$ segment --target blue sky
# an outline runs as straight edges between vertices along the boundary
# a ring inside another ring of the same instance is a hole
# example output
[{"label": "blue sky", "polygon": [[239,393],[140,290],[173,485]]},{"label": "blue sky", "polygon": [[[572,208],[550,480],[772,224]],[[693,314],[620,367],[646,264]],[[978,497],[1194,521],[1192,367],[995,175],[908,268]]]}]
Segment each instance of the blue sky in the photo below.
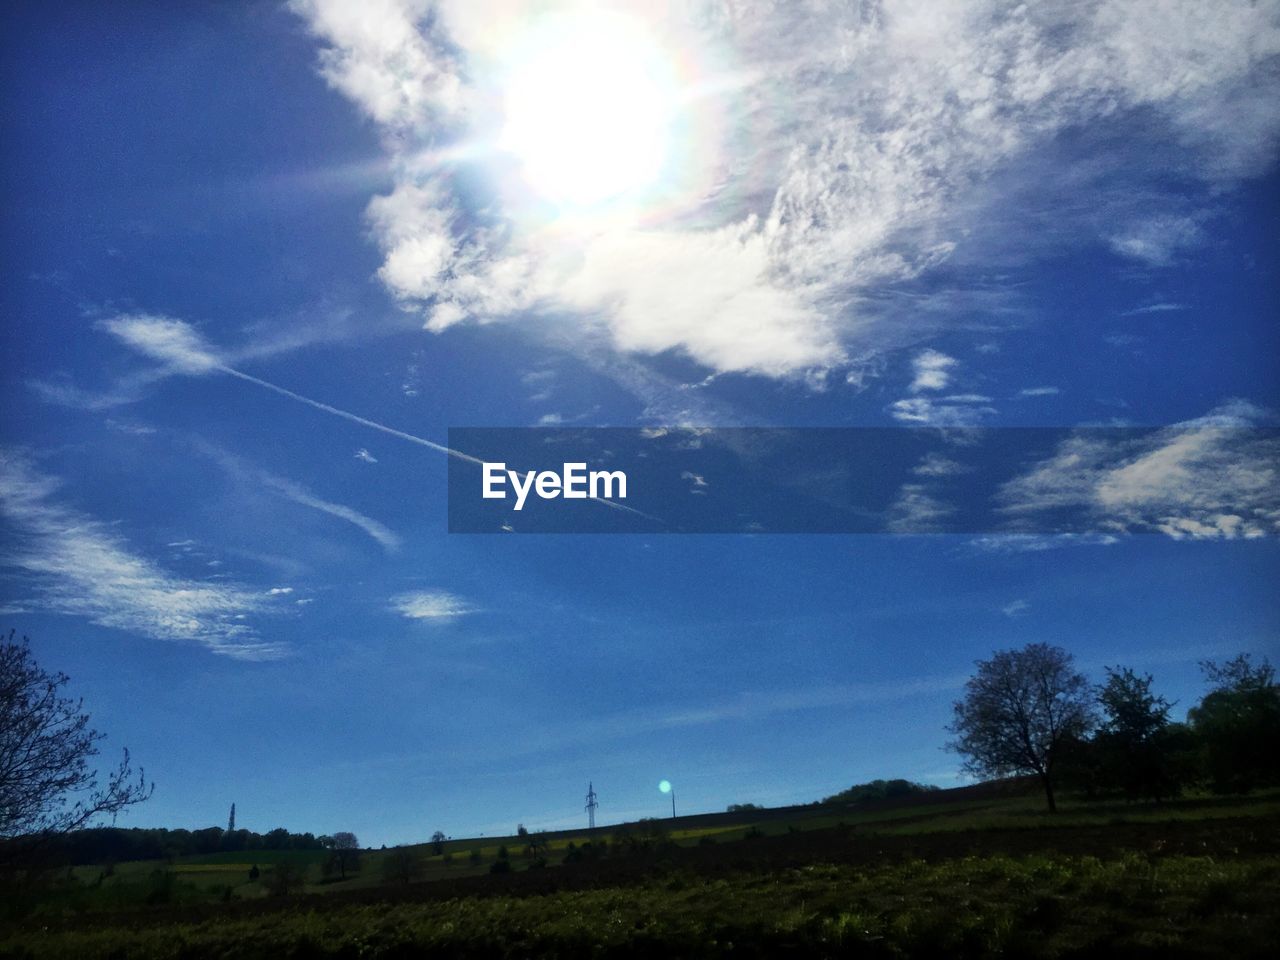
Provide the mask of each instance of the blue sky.
[{"label": "blue sky", "polygon": [[[1149,670],[1182,711],[1199,696],[1198,658],[1277,653],[1275,453],[1217,443],[1216,428],[1275,426],[1278,388],[1277,256],[1280,11],[1275,4],[1099,3],[1028,11],[1010,3],[952,2],[766,12],[698,4],[664,7],[388,2],[380,5],[19,5],[4,30],[3,259],[3,622],[29,637],[42,664],[68,672],[112,750],[127,744],[158,790],[127,823],[195,827],[222,822],[233,800],[244,827],[354,832],[372,844],[577,823],[589,779],[605,822],[664,812],[658,780],[673,781],[682,810],[810,800],[877,775],[957,783],[943,727],[972,661],[996,649],[1042,640],[1065,645],[1094,677],[1116,662]],[[459,426],[1169,426],[1145,447],[1047,463],[1017,490],[1044,503],[1104,503],[1113,524],[1106,536],[465,536],[446,533],[446,456],[342,413],[438,444]]]}]

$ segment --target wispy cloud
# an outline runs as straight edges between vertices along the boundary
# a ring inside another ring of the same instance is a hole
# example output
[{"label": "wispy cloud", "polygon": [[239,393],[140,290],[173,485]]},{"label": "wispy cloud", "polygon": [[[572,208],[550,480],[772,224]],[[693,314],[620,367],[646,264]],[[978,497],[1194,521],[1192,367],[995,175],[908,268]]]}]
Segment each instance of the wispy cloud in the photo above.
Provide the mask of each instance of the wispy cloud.
[{"label": "wispy cloud", "polygon": [[959,394],[939,398],[913,397],[900,399],[890,405],[889,412],[894,419],[904,423],[941,427],[969,427],[978,425],[998,411],[990,405],[991,397],[971,394]]},{"label": "wispy cloud", "polygon": [[932,349],[927,349],[913,358],[914,378],[911,384],[911,389],[916,392],[925,391],[939,391],[944,389],[950,384],[952,368],[957,365],[957,359]]},{"label": "wispy cloud", "polygon": [[972,468],[937,453],[929,453],[922,458],[912,472],[918,476],[936,478],[954,476],[970,472]]},{"label": "wispy cloud", "polygon": [[1201,229],[1193,218],[1187,217],[1160,215],[1130,225],[1122,232],[1110,237],[1110,245],[1115,252],[1154,267],[1170,266],[1180,252],[1197,244],[1202,238]]},{"label": "wispy cloud", "polygon": [[1184,304],[1172,302],[1158,302],[1151,304],[1131,309],[1123,312],[1120,316],[1135,316],[1158,313],[1184,311],[1191,308]]},{"label": "wispy cloud", "polygon": [[1039,386],[1020,390],[1018,396],[1024,398],[1047,396],[1054,396],[1060,394],[1060,389],[1055,386]]},{"label": "wispy cloud", "polygon": [[[1280,49],[1276,7],[1247,0],[1219,0],[1210,22],[1199,5],[1173,0],[1042,6],[968,0],[887,6],[871,15],[849,4],[627,5],[638,35],[660,36],[690,73],[678,123],[698,136],[680,147],[676,175],[643,226],[626,217],[601,217],[578,231],[556,230],[521,191],[498,183],[514,161],[494,151],[497,135],[490,103],[515,38],[568,5],[446,0],[429,10],[415,0],[354,6],[339,0],[293,0],[292,6],[319,41],[321,74],[380,127],[397,183],[370,203],[367,217],[384,256],[379,278],[432,329],[538,313],[564,318],[589,337],[602,330],[617,351],[649,354],[678,349],[711,369],[787,376],[872,353],[908,325],[961,322],[954,311],[941,318],[867,311],[867,293],[925,278],[977,248],[986,222],[1035,256],[1036,210],[1006,207],[993,219],[986,208],[1009,192],[987,188],[995,180],[1043,183],[1062,171],[1041,167],[1057,133],[1121,123],[1129,136],[1105,139],[1107,176],[1073,183],[1074,203],[1059,205],[1054,235],[1106,240],[1122,256],[1153,266],[1170,264],[1203,239],[1202,216],[1193,209],[1167,212],[1163,184],[1146,160],[1154,143],[1205,184],[1203,196],[1270,165],[1280,117],[1267,106],[1280,96],[1280,79],[1268,65]],[[472,167],[490,190],[456,190],[459,167]],[[1117,202],[1141,194],[1149,203]]]},{"label": "wispy cloud", "polygon": [[1016,618],[1025,615],[1030,608],[1030,603],[1024,599],[1019,599],[1001,607],[1001,613],[1008,618]]},{"label": "wispy cloud", "polygon": [[1038,553],[1061,548],[1085,546],[1111,546],[1120,542],[1120,538],[1114,534],[1070,533],[1066,534],[993,534],[972,538],[967,545],[977,553],[998,554]]},{"label": "wispy cloud", "polygon": [[264,640],[242,619],[265,609],[261,592],[230,583],[213,584],[179,577],[134,552],[109,526],[55,500],[60,483],[40,472],[26,455],[0,450],[0,509],[17,534],[1,561],[31,578],[32,604],[46,610],[88,618],[91,622],[157,639],[199,643],[213,652],[245,660],[267,660],[282,657],[289,651],[284,643]]},{"label": "wispy cloud", "polygon": [[174,371],[186,374],[212,373],[220,369],[224,362],[190,324],[163,316],[136,314],[117,316],[100,322],[100,326],[129,346]]},{"label": "wispy cloud", "polygon": [[937,532],[942,529],[941,523],[955,512],[955,508],[943,501],[926,484],[903,484],[895,502],[891,507],[887,527],[890,532],[913,534]]},{"label": "wispy cloud", "polygon": [[1177,539],[1223,539],[1254,538],[1280,532],[1280,440],[1275,431],[1256,428],[1275,419],[1266,411],[1243,401],[1232,401],[1197,419],[1133,437],[1123,432],[1078,434],[1061,441],[1054,455],[1002,486],[998,497],[1010,516],[1031,516],[1047,510],[1084,509],[1098,531],[1159,531]]},{"label": "wispy cloud", "polygon": [[402,594],[392,599],[392,608],[407,619],[431,622],[448,622],[462,616],[476,612],[473,606],[456,595],[444,590],[427,590]]},{"label": "wispy cloud", "polygon": [[239,482],[267,489],[297,504],[313,509],[351,524],[365,533],[388,551],[396,551],[401,545],[400,537],[383,524],[348,506],[320,497],[300,483],[259,468],[219,447],[200,440],[191,439],[193,448],[218,465],[228,474]]}]

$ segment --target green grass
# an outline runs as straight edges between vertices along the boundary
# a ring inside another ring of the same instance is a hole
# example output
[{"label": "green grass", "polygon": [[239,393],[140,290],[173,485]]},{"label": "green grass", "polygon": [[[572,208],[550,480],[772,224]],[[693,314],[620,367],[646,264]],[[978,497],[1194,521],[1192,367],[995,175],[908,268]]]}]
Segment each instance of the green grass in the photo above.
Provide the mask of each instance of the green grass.
[{"label": "green grass", "polygon": [[[833,809],[817,807],[747,820],[703,821],[671,831],[671,844],[627,855],[616,849],[605,860],[557,869],[569,844],[587,841],[586,831],[549,840],[549,870],[507,878],[485,877],[500,845],[508,847],[516,873],[529,870],[522,837],[448,841],[452,863],[420,844],[421,877],[410,887],[385,884],[383,866],[390,851],[365,851],[360,870],[344,880],[322,882],[323,851],[251,851],[116,865],[112,876],[91,865],[57,874],[46,889],[23,892],[27,902],[0,923],[0,958],[336,956],[643,956],[767,956],[780,951],[806,956],[1022,955],[1051,957],[1091,955],[1105,948],[1127,954],[1250,956],[1280,932],[1280,790],[1243,797],[1192,796],[1165,804],[1088,803],[1067,797],[1053,816],[1034,793]],[[284,861],[303,866],[309,898],[268,899],[270,871]],[[252,863],[263,871],[259,881],[247,880]],[[749,830],[767,839],[743,841]]]},{"label": "green grass", "polygon": [[976,804],[965,810],[950,808],[916,818],[897,816],[875,821],[879,832],[898,835],[957,830],[981,830],[1056,827],[1106,826],[1130,824],[1201,821],[1243,817],[1272,817],[1280,815],[1280,792],[1270,791],[1246,797],[1230,798],[1193,796],[1157,804],[1132,804],[1121,802],[1090,802],[1068,799],[1060,803],[1058,813],[1048,814],[1042,799],[1032,797],[1008,799],[994,803]]},{"label": "green grass", "polygon": [[1211,857],[1174,857],[1155,864],[1139,854],[1112,859],[1040,855],[1017,858],[993,856],[931,864],[915,860],[868,869],[823,862],[784,871],[741,871],[725,877],[701,877],[676,873],[623,888],[566,891],[540,896],[498,896],[417,903],[310,905],[277,913],[148,927],[133,923],[105,924],[82,930],[42,930],[0,946],[0,956],[90,960],[101,957],[156,958],[469,956],[726,956],[960,956],[1003,955],[1053,957],[1108,951],[1155,957],[1184,951],[1242,957],[1256,955],[1280,933],[1275,904],[1280,903],[1280,860],[1274,857],[1223,863]]}]

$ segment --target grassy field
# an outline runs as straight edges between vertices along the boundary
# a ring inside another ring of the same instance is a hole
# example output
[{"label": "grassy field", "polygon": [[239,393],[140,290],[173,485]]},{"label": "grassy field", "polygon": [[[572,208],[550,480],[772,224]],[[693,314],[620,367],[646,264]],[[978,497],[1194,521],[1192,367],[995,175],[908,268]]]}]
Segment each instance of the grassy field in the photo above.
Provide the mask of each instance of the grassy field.
[{"label": "grassy field", "polygon": [[[267,851],[118,865],[110,877],[87,865],[33,893],[24,914],[0,927],[0,958],[408,957],[791,956],[1264,956],[1280,938],[1280,794],[1228,799],[1197,797],[1156,805],[1064,803],[1058,816],[1046,815],[1034,795],[1003,796],[970,791],[919,802],[761,812],[758,817],[701,817],[672,822],[668,841],[611,845],[607,856],[562,864],[570,842],[580,846],[587,836],[560,833],[549,838],[548,868],[539,869],[521,856],[522,839],[450,840],[442,854],[424,856],[421,880],[407,885],[383,880],[384,851],[367,851],[359,872],[345,881],[321,882],[322,852],[281,852],[308,872],[305,896],[268,898],[263,880],[248,881],[248,868],[257,863],[265,876],[275,866]],[[512,873],[488,873],[500,844],[511,852]]]}]

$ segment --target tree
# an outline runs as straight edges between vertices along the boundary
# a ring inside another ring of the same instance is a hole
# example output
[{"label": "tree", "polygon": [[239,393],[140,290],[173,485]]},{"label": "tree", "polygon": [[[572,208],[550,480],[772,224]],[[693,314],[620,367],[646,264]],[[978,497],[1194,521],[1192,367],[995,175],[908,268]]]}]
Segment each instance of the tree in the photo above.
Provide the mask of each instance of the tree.
[{"label": "tree", "polygon": [[276,864],[266,875],[264,883],[270,895],[283,897],[300,892],[305,888],[305,872],[302,866],[290,861],[283,861]]},{"label": "tree", "polygon": [[1246,653],[1224,664],[1208,661],[1201,662],[1201,668],[1211,688],[1198,705],[1189,711],[1188,720],[1203,751],[1206,771],[1212,788],[1219,793],[1242,792],[1261,786],[1280,783],[1280,688],[1276,685],[1274,668],[1265,660],[1255,667]]},{"label": "tree", "polygon": [[11,855],[29,851],[32,844],[88,826],[97,817],[119,812],[149,798],[155,786],[147,784],[141,768],[134,774],[127,749],[119,766],[102,780],[90,764],[104,735],[89,726],[89,716],[82,712],[83,702],[70,700],[60,692],[70,679],[63,673],[46,673],[32,657],[27,638],[15,644],[13,631],[0,647],[0,838],[25,837],[30,843],[4,845]]},{"label": "tree", "polygon": [[339,870],[341,879],[345,880],[348,869],[354,870],[358,869],[360,849],[358,839],[354,833],[347,831],[339,831],[332,835],[332,841],[330,862],[332,866]]},{"label": "tree", "polygon": [[431,837],[433,852],[438,855],[444,853],[444,844],[447,838],[443,831],[437,830]]},{"label": "tree", "polygon": [[995,652],[990,660],[976,662],[977,672],[967,683],[964,698],[954,704],[954,720],[948,729],[957,738],[947,746],[965,757],[965,769],[979,776],[1035,775],[1041,782],[1050,812],[1057,811],[1054,791],[1056,769],[1064,744],[1087,733],[1095,721],[1092,691],[1086,677],[1075,671],[1071,655],[1060,648],[1040,643],[1017,650]]},{"label": "tree", "polygon": [[1151,691],[1153,676],[1136,674],[1131,668],[1107,668],[1107,682],[1097,687],[1097,698],[1104,717],[1092,745],[1098,779],[1102,786],[1121,789],[1130,797],[1149,797],[1157,800],[1177,794],[1190,774],[1190,752],[1187,731],[1182,725],[1169,722],[1171,702]]},{"label": "tree", "polygon": [[403,846],[397,846],[388,851],[383,858],[383,872],[385,880],[407,885],[420,878],[423,870],[423,862],[419,851],[415,848]]},{"label": "tree", "polygon": [[532,834],[526,833],[527,843],[524,856],[535,863],[540,861],[545,865],[547,853],[549,848],[547,839],[543,830]]}]

